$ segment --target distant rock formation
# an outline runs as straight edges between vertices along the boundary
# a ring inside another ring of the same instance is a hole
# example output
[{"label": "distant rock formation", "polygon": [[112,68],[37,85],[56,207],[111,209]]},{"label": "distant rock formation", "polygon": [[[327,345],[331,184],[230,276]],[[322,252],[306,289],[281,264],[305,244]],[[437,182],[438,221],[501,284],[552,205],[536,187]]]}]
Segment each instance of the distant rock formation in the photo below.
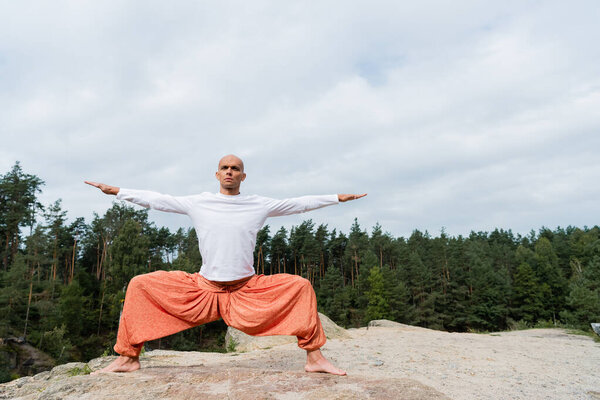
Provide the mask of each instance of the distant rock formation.
[{"label": "distant rock formation", "polygon": [[4,358],[3,363],[8,366],[10,370],[17,373],[22,376],[25,375],[32,375],[40,372],[49,370],[56,365],[54,359],[47,354],[29,344],[22,338],[8,337],[10,338],[0,338],[0,357]]},{"label": "distant rock formation", "polygon": [[381,320],[373,320],[368,323],[368,327],[378,327],[395,328],[407,331],[429,330],[429,329],[421,327],[408,325],[400,323],[393,321],[383,319]]},{"label": "distant rock formation", "polygon": [[600,335],[600,323],[591,323],[591,326],[595,333],[599,335]]}]

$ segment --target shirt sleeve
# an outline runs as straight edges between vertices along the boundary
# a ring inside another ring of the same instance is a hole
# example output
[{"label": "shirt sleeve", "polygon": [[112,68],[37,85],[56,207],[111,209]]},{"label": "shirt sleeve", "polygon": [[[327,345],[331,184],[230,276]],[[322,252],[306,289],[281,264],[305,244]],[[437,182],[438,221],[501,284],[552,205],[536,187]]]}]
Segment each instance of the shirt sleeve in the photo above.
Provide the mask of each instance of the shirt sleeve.
[{"label": "shirt sleeve", "polygon": [[170,212],[182,214],[187,214],[192,206],[192,196],[174,196],[151,191],[120,188],[120,189],[116,197],[119,200],[125,200],[144,207],[166,212]]},{"label": "shirt sleeve", "polygon": [[268,217],[288,215],[302,213],[316,209],[340,203],[339,202],[337,193],[332,195],[305,196],[280,200],[267,198],[266,199],[266,206],[268,210]]}]

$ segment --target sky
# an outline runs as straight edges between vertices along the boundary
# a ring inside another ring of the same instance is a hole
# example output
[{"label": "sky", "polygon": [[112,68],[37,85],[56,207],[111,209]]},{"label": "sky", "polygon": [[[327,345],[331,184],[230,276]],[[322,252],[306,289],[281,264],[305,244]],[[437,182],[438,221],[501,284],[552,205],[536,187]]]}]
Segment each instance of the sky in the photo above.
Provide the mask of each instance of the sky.
[{"label": "sky", "polygon": [[[316,1],[302,2],[260,1],[25,1],[0,1],[0,173],[5,174],[19,160],[24,171],[46,181],[39,199],[47,206],[60,198],[70,220],[83,216],[89,224],[95,212],[102,215],[114,200],[82,182],[92,180],[117,186],[180,195],[219,191],[214,174],[220,157],[233,152],[244,160],[247,174],[241,193],[283,198],[312,194],[369,193],[362,199],[299,215],[267,220],[273,230],[298,224],[307,218],[347,233],[355,217],[367,232],[377,223],[394,236],[409,236],[414,230],[461,235],[500,228],[523,234],[545,227],[595,226],[600,212],[600,68],[600,4],[596,1],[367,1]],[[174,230],[192,225],[185,216],[149,211],[151,221]]]}]

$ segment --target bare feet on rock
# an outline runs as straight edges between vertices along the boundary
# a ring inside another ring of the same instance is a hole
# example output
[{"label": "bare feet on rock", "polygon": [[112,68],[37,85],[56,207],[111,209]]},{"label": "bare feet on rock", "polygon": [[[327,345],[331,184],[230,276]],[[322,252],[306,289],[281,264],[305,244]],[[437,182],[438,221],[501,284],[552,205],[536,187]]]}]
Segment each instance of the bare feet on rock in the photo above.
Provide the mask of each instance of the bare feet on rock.
[{"label": "bare feet on rock", "polygon": [[131,372],[140,369],[139,357],[130,357],[121,355],[110,364],[102,369],[92,372],[91,375],[107,372]]},{"label": "bare feet on rock", "polygon": [[319,349],[312,351],[307,351],[307,361],[305,367],[305,372],[315,372],[328,373],[336,375],[347,375],[345,371],[335,367],[324,357]]}]

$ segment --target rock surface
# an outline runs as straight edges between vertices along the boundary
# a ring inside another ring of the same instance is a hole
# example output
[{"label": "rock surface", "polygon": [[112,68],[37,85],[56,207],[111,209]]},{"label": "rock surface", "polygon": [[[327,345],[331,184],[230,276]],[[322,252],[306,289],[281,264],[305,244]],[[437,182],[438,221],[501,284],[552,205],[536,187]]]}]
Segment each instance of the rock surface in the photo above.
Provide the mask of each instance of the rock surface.
[{"label": "rock surface", "polygon": [[408,325],[388,320],[373,320],[368,323],[368,327],[381,327],[396,328],[405,331],[410,331],[429,330],[426,328],[421,327]]},{"label": "rock surface", "polygon": [[[297,343],[297,338],[294,336],[250,336],[232,327],[228,327],[225,339],[226,348],[240,352],[244,352],[261,349],[268,349],[273,347],[290,343]],[[351,337],[345,329],[337,325],[329,318],[323,314],[319,313],[320,320],[326,335],[327,339],[346,339]]]},{"label": "rock surface", "polygon": [[20,387],[7,388],[0,395],[0,399],[46,399],[50,400],[121,399],[133,400],[158,399],[237,399],[241,400],[268,399],[362,399],[449,399],[433,389],[410,379],[372,379],[361,377],[339,377],[322,374],[310,374],[294,371],[278,371],[256,368],[233,367],[216,369],[209,365],[200,365],[184,367],[164,366],[157,365],[128,374],[102,374],[98,376],[89,375],[72,377],[57,375],[40,379],[33,379]]},{"label": "rock surface", "polygon": [[[62,365],[47,372],[0,385],[0,399],[127,399],[182,399],[186,398],[229,399],[381,399],[591,399],[600,398],[600,376],[596,373],[600,358],[600,344],[585,336],[577,336],[560,329],[536,329],[488,334],[450,333],[383,322],[383,326],[347,330],[348,339],[329,339],[322,352],[336,365],[348,371],[348,377],[303,373],[305,356],[295,343],[244,353],[216,353],[157,351],[148,352],[141,360],[142,370],[127,374],[77,375],[86,372],[86,365],[81,363]],[[88,367],[95,371],[112,361],[114,356],[90,360]]]}]

